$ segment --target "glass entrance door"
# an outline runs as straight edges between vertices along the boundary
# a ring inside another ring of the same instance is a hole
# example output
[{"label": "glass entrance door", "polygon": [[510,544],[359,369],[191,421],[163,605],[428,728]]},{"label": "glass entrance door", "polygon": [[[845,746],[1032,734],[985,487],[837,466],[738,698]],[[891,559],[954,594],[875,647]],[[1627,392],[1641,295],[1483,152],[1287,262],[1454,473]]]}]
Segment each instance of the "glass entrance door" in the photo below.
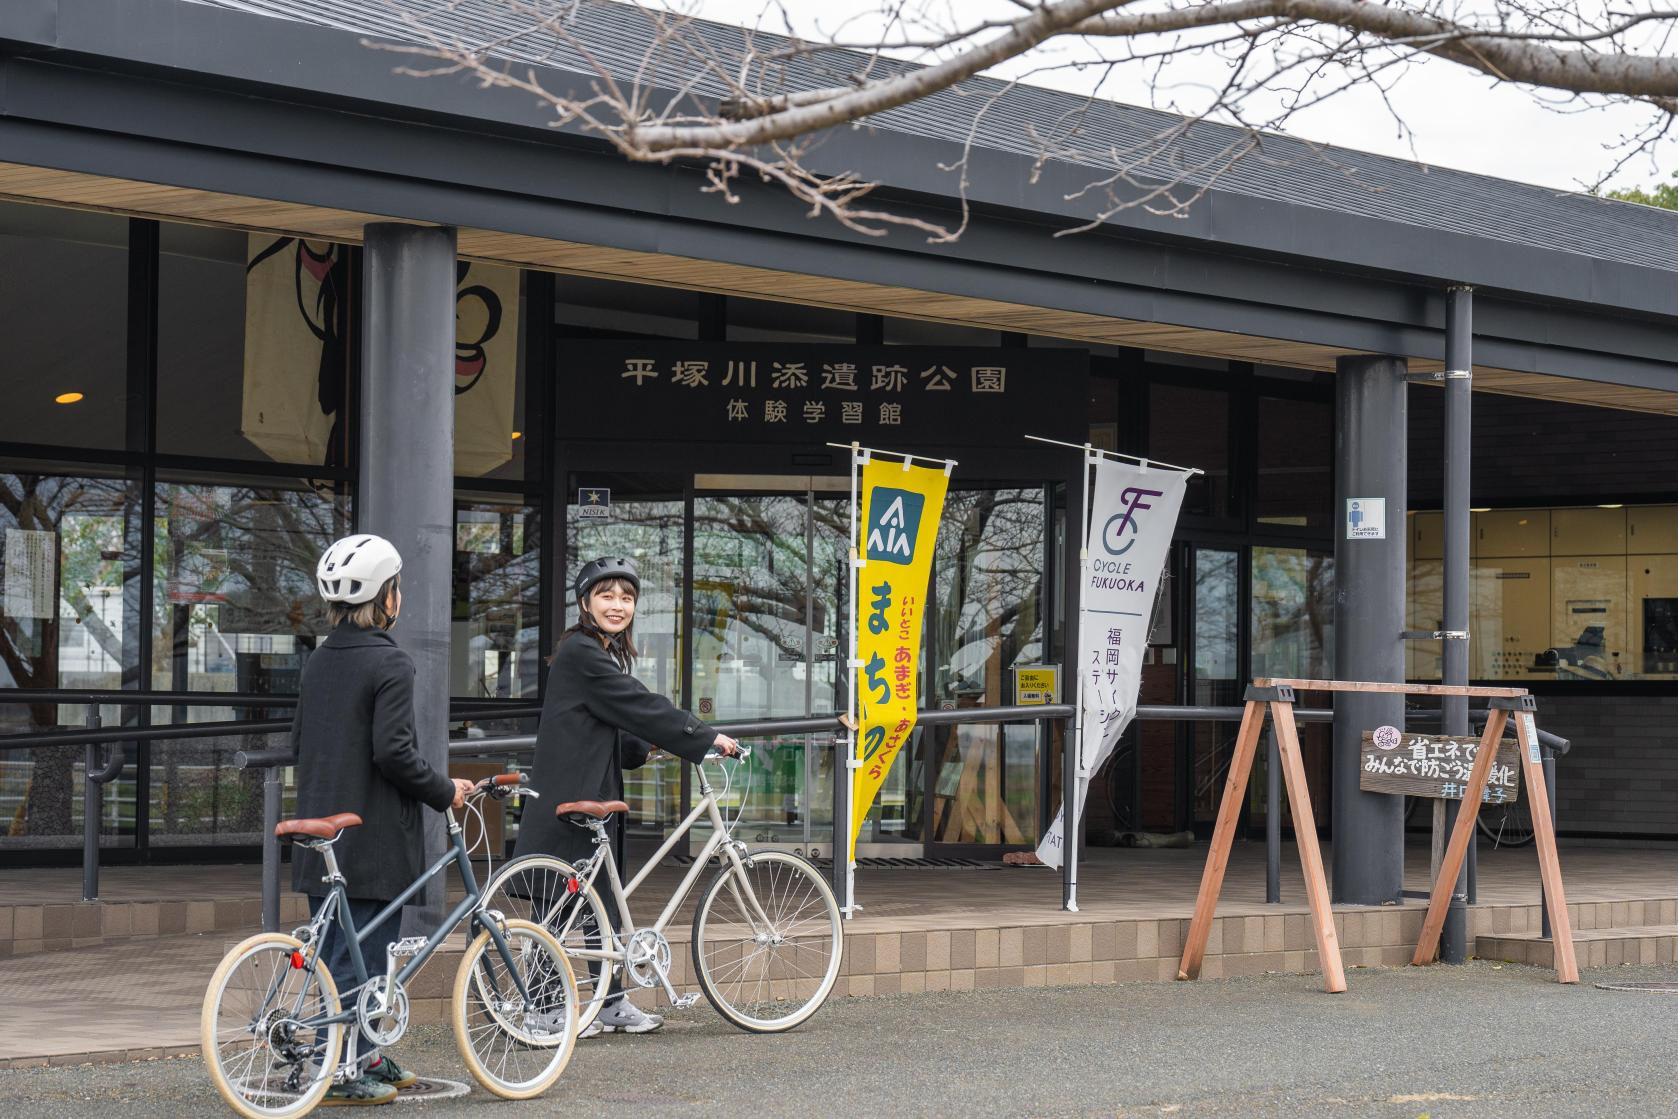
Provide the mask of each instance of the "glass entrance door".
[{"label": "glass entrance door", "polygon": [[[844,652],[843,597],[847,586],[848,478],[700,475],[695,478],[693,510],[693,683],[697,711],[706,719],[723,722],[800,717],[835,711],[842,705],[837,686]],[[727,811],[742,813],[740,835],[752,844],[782,847],[819,857],[828,855],[832,832],[833,756],[831,735],[799,735],[757,740],[753,759],[738,773]]]}]

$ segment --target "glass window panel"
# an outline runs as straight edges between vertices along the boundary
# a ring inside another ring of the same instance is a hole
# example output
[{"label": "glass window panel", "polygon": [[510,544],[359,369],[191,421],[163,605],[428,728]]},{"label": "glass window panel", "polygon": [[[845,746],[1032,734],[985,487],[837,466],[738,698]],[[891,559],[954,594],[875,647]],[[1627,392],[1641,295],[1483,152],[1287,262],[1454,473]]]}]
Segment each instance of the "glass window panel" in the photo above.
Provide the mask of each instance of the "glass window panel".
[{"label": "glass window panel", "polygon": [[1321,679],[1333,676],[1333,627],[1334,563],[1332,555],[1291,548],[1256,547],[1252,549],[1252,676]]},{"label": "glass window panel", "polygon": [[[571,502],[566,521],[567,570],[556,574],[562,588],[568,588],[579,566],[602,555],[627,555],[636,562],[642,585],[635,618],[635,642],[640,654],[635,662],[634,675],[652,691],[684,706],[680,660],[682,595],[686,574],[683,561],[684,507],[679,480],[597,475],[573,476],[567,497]],[[626,799],[630,806],[630,830],[661,833],[681,820],[681,761],[667,757],[625,774]],[[575,500],[579,486],[610,488],[613,502],[607,518],[584,518]],[[568,589],[564,589],[567,626],[575,624],[579,613]]]},{"label": "glass window panel", "polygon": [[[1014,667],[1027,664],[1060,663],[1058,651],[1045,647],[1043,576],[1045,559],[1046,493],[1042,486],[952,491],[946,501],[936,552],[933,636],[936,664],[924,703],[973,707],[1014,703]],[[922,759],[927,751],[935,752],[931,838],[943,843],[1030,844],[1038,838],[1039,757],[1043,739],[1037,724],[1010,726],[973,725],[919,732],[910,767],[901,777],[917,802],[924,786]]]},{"label": "glass window panel", "polygon": [[[348,500],[341,491],[266,480],[243,482],[183,478],[158,483],[156,505],[152,687],[159,690],[295,694],[305,657],[329,628],[314,582],[314,569],[323,549],[348,529]],[[198,721],[236,717],[228,708],[193,708],[176,710],[172,721]]]},{"label": "glass window panel", "polygon": [[1233,516],[1230,480],[1229,394],[1219,390],[1155,382],[1149,385],[1148,455],[1162,461],[1200,468],[1205,473],[1189,478],[1182,509],[1185,514],[1218,517]]},{"label": "glass window panel", "polygon": [[[1197,549],[1194,554],[1194,601],[1191,703],[1206,705],[1224,705],[1238,703],[1241,692],[1239,673],[1239,554],[1233,550]],[[1196,722],[1189,725],[1193,771],[1192,807],[1195,820],[1208,820],[1216,815],[1238,728],[1236,724]]]},{"label": "glass window panel", "polygon": [[1254,499],[1255,516],[1259,523],[1327,532],[1333,520],[1333,485],[1334,409],[1333,402],[1262,397],[1258,401],[1257,446],[1258,457]]},{"label": "glass window panel", "polygon": [[455,386],[455,471],[458,476],[518,479],[524,477],[524,316],[522,312],[522,274],[518,269],[462,260],[457,267]]},{"label": "glass window panel", "polygon": [[[10,468],[0,468],[0,688],[120,688],[137,682],[140,527],[138,487],[119,477]],[[0,754],[0,849],[70,847],[80,842],[83,747],[77,745]],[[0,704],[0,734],[87,725],[88,711],[82,704]],[[106,790],[101,842],[114,846],[133,843],[134,785],[131,768]],[[104,726],[120,726],[125,710],[107,706],[102,712]]]},{"label": "glass window panel", "polygon": [[[173,741],[164,740],[154,744],[151,753],[148,843],[153,847],[214,849],[235,846],[256,847],[263,838],[262,787],[265,769],[240,770],[234,763],[236,752],[289,749],[289,731],[260,734],[242,734]],[[284,711],[256,711],[254,718],[284,718]],[[287,788],[285,800],[293,803],[294,789]]]},{"label": "glass window panel", "polygon": [[540,538],[534,506],[488,500],[459,501],[455,510],[454,577],[451,643],[451,695],[470,698],[531,698],[538,694],[540,656]]},{"label": "glass window panel", "polygon": [[6,277],[0,302],[0,329],[6,344],[7,391],[4,410],[0,410],[0,441],[113,450],[124,447],[126,427],[127,219],[45,206],[0,203],[0,274]]},{"label": "glass window panel", "polygon": [[160,229],[158,313],[158,449],[167,454],[341,466],[347,462],[346,393],[350,362],[351,266],[348,246],[283,236],[165,224]]}]

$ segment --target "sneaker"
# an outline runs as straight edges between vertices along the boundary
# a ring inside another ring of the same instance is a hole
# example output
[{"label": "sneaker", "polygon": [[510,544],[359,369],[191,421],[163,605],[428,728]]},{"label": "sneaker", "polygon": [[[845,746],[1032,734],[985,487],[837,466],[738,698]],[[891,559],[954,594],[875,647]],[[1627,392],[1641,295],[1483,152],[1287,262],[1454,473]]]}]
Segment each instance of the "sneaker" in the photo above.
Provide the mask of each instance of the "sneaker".
[{"label": "sneaker", "polygon": [[398,1093],[396,1088],[365,1075],[355,1080],[333,1085],[318,1106],[367,1106],[387,1104],[396,1100]]},{"label": "sneaker", "polygon": [[567,1024],[567,1014],[563,1011],[554,1011],[550,1012],[532,1012],[525,1015],[524,1029],[533,1035],[554,1035],[563,1032]]},{"label": "sneaker", "polygon": [[620,1032],[634,1034],[649,1033],[662,1027],[664,1020],[662,1016],[643,1012],[626,998],[621,998],[608,1003],[602,1010],[594,1023],[605,1033]]},{"label": "sneaker", "polygon": [[364,1077],[397,1089],[408,1088],[418,1081],[417,1074],[404,1069],[392,1058],[382,1054],[364,1068]]}]

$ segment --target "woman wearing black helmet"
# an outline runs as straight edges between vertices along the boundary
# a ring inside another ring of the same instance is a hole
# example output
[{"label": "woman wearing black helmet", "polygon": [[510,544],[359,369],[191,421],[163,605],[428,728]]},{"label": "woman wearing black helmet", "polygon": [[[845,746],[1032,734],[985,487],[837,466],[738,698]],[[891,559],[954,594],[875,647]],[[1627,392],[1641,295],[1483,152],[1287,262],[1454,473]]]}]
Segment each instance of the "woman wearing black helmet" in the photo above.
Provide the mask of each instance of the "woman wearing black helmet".
[{"label": "woman wearing black helmet", "polygon": [[[622,769],[642,766],[656,747],[696,763],[711,749],[732,756],[739,744],[645,687],[630,672],[636,654],[632,628],[641,584],[633,563],[625,557],[603,557],[584,565],[572,586],[579,608],[579,620],[561,635],[551,662],[530,784],[541,796],[542,809],[524,813],[514,857],[543,852],[575,863],[594,853],[591,833],[554,815],[552,805],[581,800],[615,801],[623,797]],[[659,1028],[663,1019],[635,1008],[619,990],[606,1003],[585,1037],[600,1032],[644,1033]],[[607,822],[615,842],[622,824],[615,814]]]}]

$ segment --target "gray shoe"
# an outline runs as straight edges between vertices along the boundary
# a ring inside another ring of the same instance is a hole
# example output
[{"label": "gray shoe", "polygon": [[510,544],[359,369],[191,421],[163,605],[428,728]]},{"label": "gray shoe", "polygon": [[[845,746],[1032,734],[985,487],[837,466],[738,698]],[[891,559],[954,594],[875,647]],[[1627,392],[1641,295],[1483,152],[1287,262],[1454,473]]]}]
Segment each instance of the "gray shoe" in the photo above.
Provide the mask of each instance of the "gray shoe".
[{"label": "gray shoe", "polygon": [[524,1028],[530,1034],[536,1036],[561,1034],[567,1026],[567,1015],[564,1010],[548,1012],[531,1012],[525,1015]]},{"label": "gray shoe", "polygon": [[[633,1034],[649,1033],[662,1027],[664,1020],[662,1016],[643,1012],[625,997],[608,1003],[601,1011],[594,1024],[604,1033],[621,1032]],[[582,1036],[589,1036],[586,1031]]]}]

